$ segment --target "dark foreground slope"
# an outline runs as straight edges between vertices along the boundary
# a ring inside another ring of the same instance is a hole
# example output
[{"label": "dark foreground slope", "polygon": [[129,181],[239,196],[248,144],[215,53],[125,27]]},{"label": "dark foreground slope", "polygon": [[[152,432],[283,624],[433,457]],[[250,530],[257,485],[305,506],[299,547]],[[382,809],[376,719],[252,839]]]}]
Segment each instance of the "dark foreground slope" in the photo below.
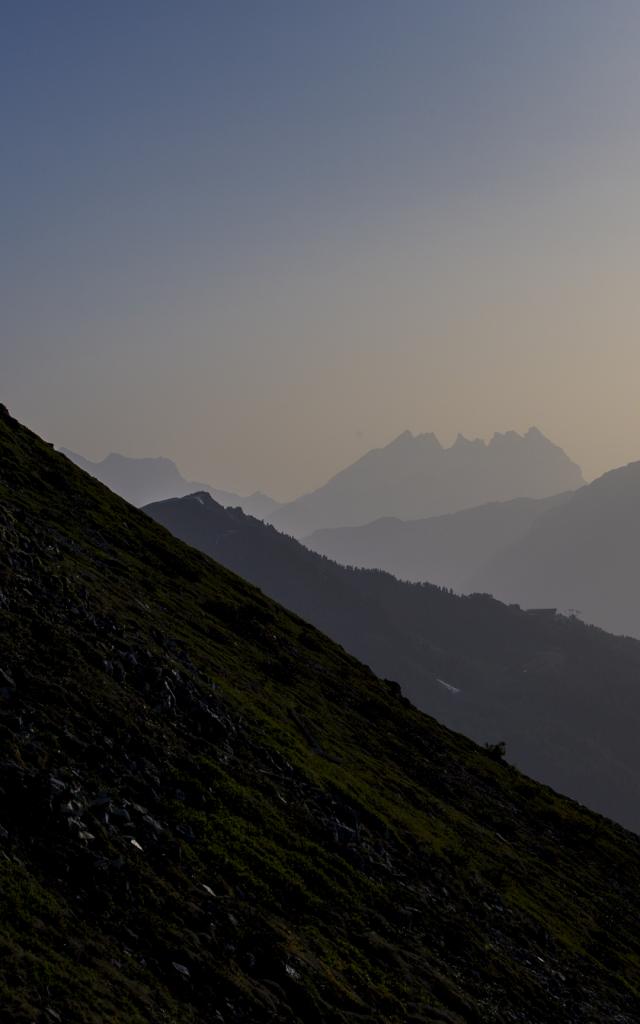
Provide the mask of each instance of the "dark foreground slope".
[{"label": "dark foreground slope", "polygon": [[506,741],[509,759],[529,774],[640,832],[640,643],[610,635],[563,616],[530,614],[485,596],[460,597],[429,584],[406,584],[383,572],[349,569],[331,562],[237,509],[222,509],[204,493],[147,507],[147,511],[177,536],[208,553],[323,630],[379,673],[397,680],[414,703],[450,726],[481,742]]},{"label": "dark foreground slope", "polygon": [[417,711],[330,641],[224,569],[187,548],[4,415],[0,416],[1,759],[0,794],[0,1011],[6,1021],[27,1022],[344,1022],[635,1022],[640,1014],[640,840],[523,777]]}]

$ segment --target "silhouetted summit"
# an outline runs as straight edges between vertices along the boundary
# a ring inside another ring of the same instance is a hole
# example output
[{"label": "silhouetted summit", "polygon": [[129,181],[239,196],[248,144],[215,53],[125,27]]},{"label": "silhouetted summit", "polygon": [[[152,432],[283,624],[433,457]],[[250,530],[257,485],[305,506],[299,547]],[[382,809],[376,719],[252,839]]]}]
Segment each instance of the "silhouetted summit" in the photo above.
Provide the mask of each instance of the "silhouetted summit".
[{"label": "silhouetted summit", "polygon": [[450,449],[443,448],[434,434],[411,435],[407,430],[384,448],[372,450],[328,481],[324,486],[276,510],[269,518],[277,528],[298,537],[306,536],[320,528],[354,526],[389,516],[405,519],[425,518],[453,512],[488,502],[509,500],[518,497],[545,497],[579,487],[583,482],[581,471],[562,451],[533,426],[524,436],[514,432],[496,433],[488,444],[481,440],[469,441],[460,435]]},{"label": "silhouetted summit", "polygon": [[245,497],[212,487],[208,484],[188,481],[183,478],[174,462],[166,458],[133,458],[112,452],[100,462],[93,462],[69,450],[60,450],[77,465],[103,483],[126,500],[138,507],[151,502],[173,497],[180,497],[198,490],[209,491],[222,506],[240,506],[249,514],[265,518],[279,506],[275,500],[260,492]]},{"label": "silhouetted summit", "polygon": [[504,600],[517,601],[525,605],[552,605],[564,610],[574,609],[586,620],[614,632],[640,636],[640,462],[634,462],[624,467],[612,470],[576,492],[569,499],[536,520],[524,537],[500,552],[483,568],[479,569],[471,582],[475,589],[485,590]]}]

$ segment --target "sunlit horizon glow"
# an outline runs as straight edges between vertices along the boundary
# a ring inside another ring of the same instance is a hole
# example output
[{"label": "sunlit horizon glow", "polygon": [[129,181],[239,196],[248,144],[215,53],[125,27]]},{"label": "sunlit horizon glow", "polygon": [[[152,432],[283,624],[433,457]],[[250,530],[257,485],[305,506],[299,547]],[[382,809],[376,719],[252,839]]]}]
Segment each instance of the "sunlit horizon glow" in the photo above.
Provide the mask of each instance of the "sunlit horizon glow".
[{"label": "sunlit horizon glow", "polygon": [[0,110],[10,141],[1,172],[6,211],[0,295],[3,310],[1,399],[21,419],[53,441],[97,461],[110,451],[173,458],[185,476],[244,494],[259,488],[283,500],[311,489],[372,447],[382,447],[403,431],[434,432],[447,447],[459,432],[470,438],[536,426],[581,466],[587,479],[640,457],[640,287],[637,256],[640,248],[640,6],[628,0],[607,6],[593,0],[516,5],[506,0],[295,2],[118,2],[100,7],[65,0],[6,5],[0,80]]}]

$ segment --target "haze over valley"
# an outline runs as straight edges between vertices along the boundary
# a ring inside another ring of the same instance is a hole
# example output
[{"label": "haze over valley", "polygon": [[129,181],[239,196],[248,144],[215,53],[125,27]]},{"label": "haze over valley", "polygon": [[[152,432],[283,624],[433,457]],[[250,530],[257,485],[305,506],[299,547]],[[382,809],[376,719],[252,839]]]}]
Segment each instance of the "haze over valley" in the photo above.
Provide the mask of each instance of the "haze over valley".
[{"label": "haze over valley", "polygon": [[[640,637],[640,603],[635,599],[638,562],[637,524],[640,520],[639,462],[614,470],[585,486],[578,465],[533,427],[523,436],[513,432],[496,435],[490,443],[461,441],[444,450],[433,435],[402,435],[383,449],[370,451],[314,492],[283,506],[260,492],[244,497],[185,480],[172,462],[165,459],[135,459],[112,455],[96,465],[70,452],[67,456],[136,505],[206,490],[223,507],[237,507],[302,540],[307,547],[346,566],[383,569],[402,580],[430,582],[463,593],[483,592],[524,607],[552,607],[610,631]],[[315,528],[317,522],[337,519],[349,524],[362,519],[363,524]],[[410,513],[437,509],[426,517]],[[404,510],[405,515],[384,513],[389,509]]]}]

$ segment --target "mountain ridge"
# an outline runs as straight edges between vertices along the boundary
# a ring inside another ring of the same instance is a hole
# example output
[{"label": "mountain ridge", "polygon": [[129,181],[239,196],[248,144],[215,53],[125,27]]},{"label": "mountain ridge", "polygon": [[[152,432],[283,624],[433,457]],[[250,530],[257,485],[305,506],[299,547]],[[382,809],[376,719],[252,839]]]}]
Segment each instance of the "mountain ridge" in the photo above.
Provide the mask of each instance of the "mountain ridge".
[{"label": "mountain ridge", "polygon": [[638,552],[638,523],[640,519],[640,460],[609,471],[577,491],[562,506],[546,511],[521,539],[504,548],[474,574],[471,582],[475,588],[494,593],[501,599],[532,605],[549,604],[578,610],[585,620],[616,632],[640,637],[640,613],[637,595],[637,581],[640,575],[640,556]]},{"label": "mountain ridge", "polygon": [[460,593],[478,589],[474,581],[476,575],[496,553],[508,544],[524,537],[533,522],[548,509],[567,500],[572,491],[546,498],[515,498],[505,502],[494,502],[427,519],[403,520],[396,517],[385,517],[361,526],[319,530],[302,539],[305,546],[342,564],[363,568],[379,568],[391,573],[400,579],[416,582],[423,580],[452,588]]},{"label": "mountain ridge", "polygon": [[515,432],[495,433],[489,442],[467,440],[461,436],[448,448],[444,448],[434,434],[413,435],[406,430],[386,446],[369,451],[317,489],[279,508],[268,518],[276,527],[299,538],[320,529],[361,525],[386,516],[414,519],[449,513],[488,502],[523,497],[545,497],[578,487],[584,482],[579,467],[533,426],[523,436]]},{"label": "mountain ridge", "polygon": [[104,483],[126,500],[138,507],[153,501],[182,496],[199,490],[208,491],[222,504],[241,507],[250,514],[263,518],[273,513],[280,503],[259,491],[245,497],[199,482],[191,482],[183,478],[177,466],[172,460],[162,456],[135,458],[112,452],[99,462],[93,462],[70,450],[62,448],[60,452],[81,468]]}]

